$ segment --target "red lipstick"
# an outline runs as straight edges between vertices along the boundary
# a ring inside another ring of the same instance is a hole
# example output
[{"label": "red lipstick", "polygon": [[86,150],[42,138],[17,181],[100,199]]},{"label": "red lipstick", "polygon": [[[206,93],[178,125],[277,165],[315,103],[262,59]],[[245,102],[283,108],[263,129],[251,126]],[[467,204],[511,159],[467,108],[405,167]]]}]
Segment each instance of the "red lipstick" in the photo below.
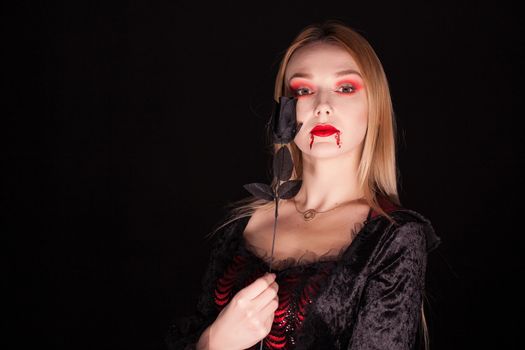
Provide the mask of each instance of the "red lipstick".
[{"label": "red lipstick", "polygon": [[325,137],[329,136],[335,133],[339,132],[339,130],[332,126],[327,124],[328,125],[318,125],[313,128],[310,132],[312,134],[316,136]]}]

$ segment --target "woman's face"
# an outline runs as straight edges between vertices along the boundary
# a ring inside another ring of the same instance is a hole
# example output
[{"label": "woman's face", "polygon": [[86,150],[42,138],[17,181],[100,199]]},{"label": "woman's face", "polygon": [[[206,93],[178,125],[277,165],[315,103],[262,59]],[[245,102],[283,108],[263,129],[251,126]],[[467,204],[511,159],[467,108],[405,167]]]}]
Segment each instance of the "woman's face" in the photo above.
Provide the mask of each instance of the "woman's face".
[{"label": "woman's face", "polygon": [[325,158],[339,156],[344,153],[359,151],[363,143],[367,129],[368,109],[367,98],[359,68],[351,55],[344,49],[334,44],[320,43],[313,43],[299,49],[291,56],[285,74],[286,94],[298,97],[296,108],[297,123],[300,128],[294,140],[299,149],[303,152],[303,156],[308,155]]}]

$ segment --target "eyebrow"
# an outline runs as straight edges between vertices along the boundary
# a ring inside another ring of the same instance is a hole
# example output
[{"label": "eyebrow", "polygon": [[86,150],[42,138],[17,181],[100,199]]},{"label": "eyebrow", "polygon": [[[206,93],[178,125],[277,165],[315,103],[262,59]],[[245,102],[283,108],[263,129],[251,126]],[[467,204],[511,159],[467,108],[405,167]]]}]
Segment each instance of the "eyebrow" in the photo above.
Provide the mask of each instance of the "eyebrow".
[{"label": "eyebrow", "polygon": [[[337,77],[350,74],[355,74],[361,77],[361,75],[358,71],[351,69],[347,69],[335,73],[334,75]],[[312,75],[310,74],[298,72],[294,74],[287,80],[290,81],[294,78],[312,78]]]}]

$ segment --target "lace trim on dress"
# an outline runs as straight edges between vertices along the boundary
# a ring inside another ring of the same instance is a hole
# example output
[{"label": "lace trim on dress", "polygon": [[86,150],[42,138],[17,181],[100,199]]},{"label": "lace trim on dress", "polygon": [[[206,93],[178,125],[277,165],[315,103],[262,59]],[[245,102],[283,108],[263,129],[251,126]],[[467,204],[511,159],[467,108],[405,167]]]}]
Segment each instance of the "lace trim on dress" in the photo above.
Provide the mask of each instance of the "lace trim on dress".
[{"label": "lace trim on dress", "polygon": [[[319,255],[313,251],[307,250],[298,258],[291,257],[278,260],[274,259],[272,263],[272,271],[281,271],[298,268],[305,269],[319,263],[337,262],[341,260],[352,244],[355,238],[363,229],[367,221],[363,223],[357,223],[351,231],[350,234],[351,238],[350,242],[339,249],[335,248],[329,250],[325,253]],[[241,230],[241,242],[240,246],[241,250],[262,262],[268,267],[270,266],[270,254],[265,252],[264,254],[259,253],[260,249],[246,241]]]}]

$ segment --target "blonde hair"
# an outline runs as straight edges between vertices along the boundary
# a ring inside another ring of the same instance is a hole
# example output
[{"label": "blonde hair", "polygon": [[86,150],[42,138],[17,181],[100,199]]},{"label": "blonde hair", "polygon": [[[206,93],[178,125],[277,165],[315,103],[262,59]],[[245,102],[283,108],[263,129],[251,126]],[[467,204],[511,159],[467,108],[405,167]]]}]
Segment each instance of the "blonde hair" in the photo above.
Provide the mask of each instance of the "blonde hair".
[{"label": "blonde hair", "polygon": [[[328,20],[321,24],[312,24],[304,28],[291,43],[284,53],[275,79],[274,98],[278,102],[280,96],[289,95],[284,78],[288,63],[291,57],[298,49],[310,44],[320,42],[338,45],[348,51],[355,60],[361,72],[368,101],[368,126],[358,168],[358,181],[368,205],[380,215],[385,216],[390,222],[396,222],[379,204],[378,197],[382,196],[394,204],[401,206],[397,188],[396,145],[395,141],[396,127],[392,104],[387,79],[381,63],[370,44],[361,35],[338,20]],[[270,209],[275,206],[274,201],[269,201],[248,197],[225,206],[229,209],[229,215],[225,221],[214,229],[210,235],[216,232],[228,224],[240,218],[252,215],[257,208]],[[302,179],[302,164],[301,151],[293,141],[286,145],[290,150],[294,164],[292,179]],[[280,145],[273,145],[271,135],[271,129],[268,122],[266,132],[267,142],[273,155]],[[275,188],[277,179],[273,178],[271,187]]]}]

